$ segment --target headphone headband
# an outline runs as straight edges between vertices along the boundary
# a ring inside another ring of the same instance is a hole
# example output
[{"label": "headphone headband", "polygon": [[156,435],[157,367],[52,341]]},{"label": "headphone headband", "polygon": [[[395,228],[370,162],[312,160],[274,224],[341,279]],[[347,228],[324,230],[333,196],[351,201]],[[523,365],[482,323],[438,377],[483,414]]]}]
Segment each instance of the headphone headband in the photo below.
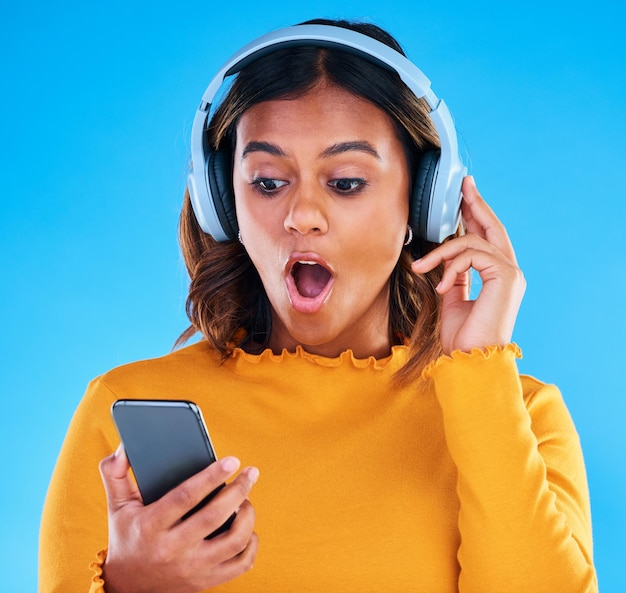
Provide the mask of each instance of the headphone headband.
[{"label": "headphone headband", "polygon": [[424,97],[432,109],[436,108],[438,101],[431,89],[431,81],[408,58],[385,44],[368,36],[346,28],[327,25],[297,25],[268,33],[249,43],[231,56],[217,73],[205,91],[202,101],[210,105],[225,78],[237,73],[250,63],[272,52],[291,46],[315,46],[341,49],[352,53],[397,73],[417,97]]},{"label": "headphone headband", "polygon": [[224,230],[210,192],[203,189],[210,187],[207,163],[207,154],[211,149],[207,147],[205,137],[211,106],[226,77],[235,74],[252,62],[279,49],[292,46],[317,46],[328,47],[350,52],[397,73],[410,90],[419,98],[424,98],[431,110],[429,115],[438,134],[441,146],[441,151],[434,174],[433,187],[424,237],[429,241],[440,242],[455,232],[460,220],[459,206],[461,198],[460,189],[466,170],[459,157],[457,140],[452,117],[445,103],[433,93],[430,81],[413,63],[400,53],[383,43],[368,36],[346,28],[328,25],[297,25],[268,33],[249,43],[228,59],[209,84],[194,118],[191,141],[192,171],[189,177],[189,188],[195,214],[202,229],[219,241],[231,239]]}]

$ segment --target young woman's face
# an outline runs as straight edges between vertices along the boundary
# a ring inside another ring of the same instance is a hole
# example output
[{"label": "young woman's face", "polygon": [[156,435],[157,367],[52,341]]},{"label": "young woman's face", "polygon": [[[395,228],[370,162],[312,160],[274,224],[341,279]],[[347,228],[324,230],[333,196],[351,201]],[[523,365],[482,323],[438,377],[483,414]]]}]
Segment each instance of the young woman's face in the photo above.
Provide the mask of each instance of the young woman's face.
[{"label": "young woman's face", "polygon": [[242,241],[260,276],[272,307],[273,327],[269,345],[275,352],[301,344],[307,351],[326,356],[338,356],[345,349],[352,349],[357,357],[388,355],[391,344],[389,329],[389,278],[398,260],[407,231],[409,178],[405,152],[388,115],[376,106],[337,87],[322,85],[295,100],[273,100],[254,105],[242,115],[236,129],[237,143],[234,158],[234,185],[237,215]]}]

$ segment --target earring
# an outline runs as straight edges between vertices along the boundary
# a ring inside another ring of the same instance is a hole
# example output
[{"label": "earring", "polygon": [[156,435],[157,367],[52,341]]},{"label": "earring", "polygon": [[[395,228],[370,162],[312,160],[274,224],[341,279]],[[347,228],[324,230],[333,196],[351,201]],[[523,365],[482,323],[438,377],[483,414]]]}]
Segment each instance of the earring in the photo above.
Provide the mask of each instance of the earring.
[{"label": "earring", "polygon": [[412,241],[413,239],[413,231],[410,225],[407,225],[407,234],[405,239],[404,246],[408,246]]},{"label": "earring", "polygon": [[239,243],[243,245],[242,236],[241,238],[241,233],[239,230],[237,233],[237,238],[239,242]]}]

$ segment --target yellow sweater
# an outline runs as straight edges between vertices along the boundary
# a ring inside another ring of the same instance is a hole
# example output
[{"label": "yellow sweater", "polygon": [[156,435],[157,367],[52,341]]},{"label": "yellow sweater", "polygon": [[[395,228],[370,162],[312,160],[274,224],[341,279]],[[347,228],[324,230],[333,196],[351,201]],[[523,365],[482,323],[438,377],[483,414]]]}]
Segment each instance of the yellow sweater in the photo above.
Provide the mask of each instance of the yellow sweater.
[{"label": "yellow sweater", "polygon": [[422,380],[399,390],[391,387],[390,378],[406,359],[408,349],[397,346],[386,360],[357,360],[348,351],[335,360],[311,355],[299,349],[296,353],[250,355],[238,350],[222,366],[204,341],[155,360],[142,361],[115,369],[92,382],[72,421],[50,485],[42,521],[40,559],[40,593],[103,592],[100,567],[104,551],[90,571],[89,565],[107,545],[107,518],[105,498],[97,463],[116,448],[119,440],[110,416],[110,405],[118,398],[190,399],[201,406],[218,455],[236,455],[246,464],[259,466],[261,476],[250,497],[256,509],[260,547],[254,570],[214,590],[251,593],[340,592],[515,593],[595,592],[590,515],[585,472],[577,434],[557,388],[518,374],[514,358],[520,354],[515,345],[444,356],[425,370]]}]

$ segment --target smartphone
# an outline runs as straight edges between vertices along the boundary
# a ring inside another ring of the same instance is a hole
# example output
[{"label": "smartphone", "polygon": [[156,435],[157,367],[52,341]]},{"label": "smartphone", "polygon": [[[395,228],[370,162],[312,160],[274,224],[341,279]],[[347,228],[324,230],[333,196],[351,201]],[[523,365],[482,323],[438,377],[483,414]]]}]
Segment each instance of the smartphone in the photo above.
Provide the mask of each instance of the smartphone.
[{"label": "smartphone", "polygon": [[[152,503],[183,482],[217,460],[200,408],[195,403],[185,400],[122,399],[112,404],[112,415],[145,505]],[[209,501],[225,486],[222,484],[182,517],[186,519]],[[211,538],[227,530],[234,519],[234,513],[227,522],[207,537]]]}]

